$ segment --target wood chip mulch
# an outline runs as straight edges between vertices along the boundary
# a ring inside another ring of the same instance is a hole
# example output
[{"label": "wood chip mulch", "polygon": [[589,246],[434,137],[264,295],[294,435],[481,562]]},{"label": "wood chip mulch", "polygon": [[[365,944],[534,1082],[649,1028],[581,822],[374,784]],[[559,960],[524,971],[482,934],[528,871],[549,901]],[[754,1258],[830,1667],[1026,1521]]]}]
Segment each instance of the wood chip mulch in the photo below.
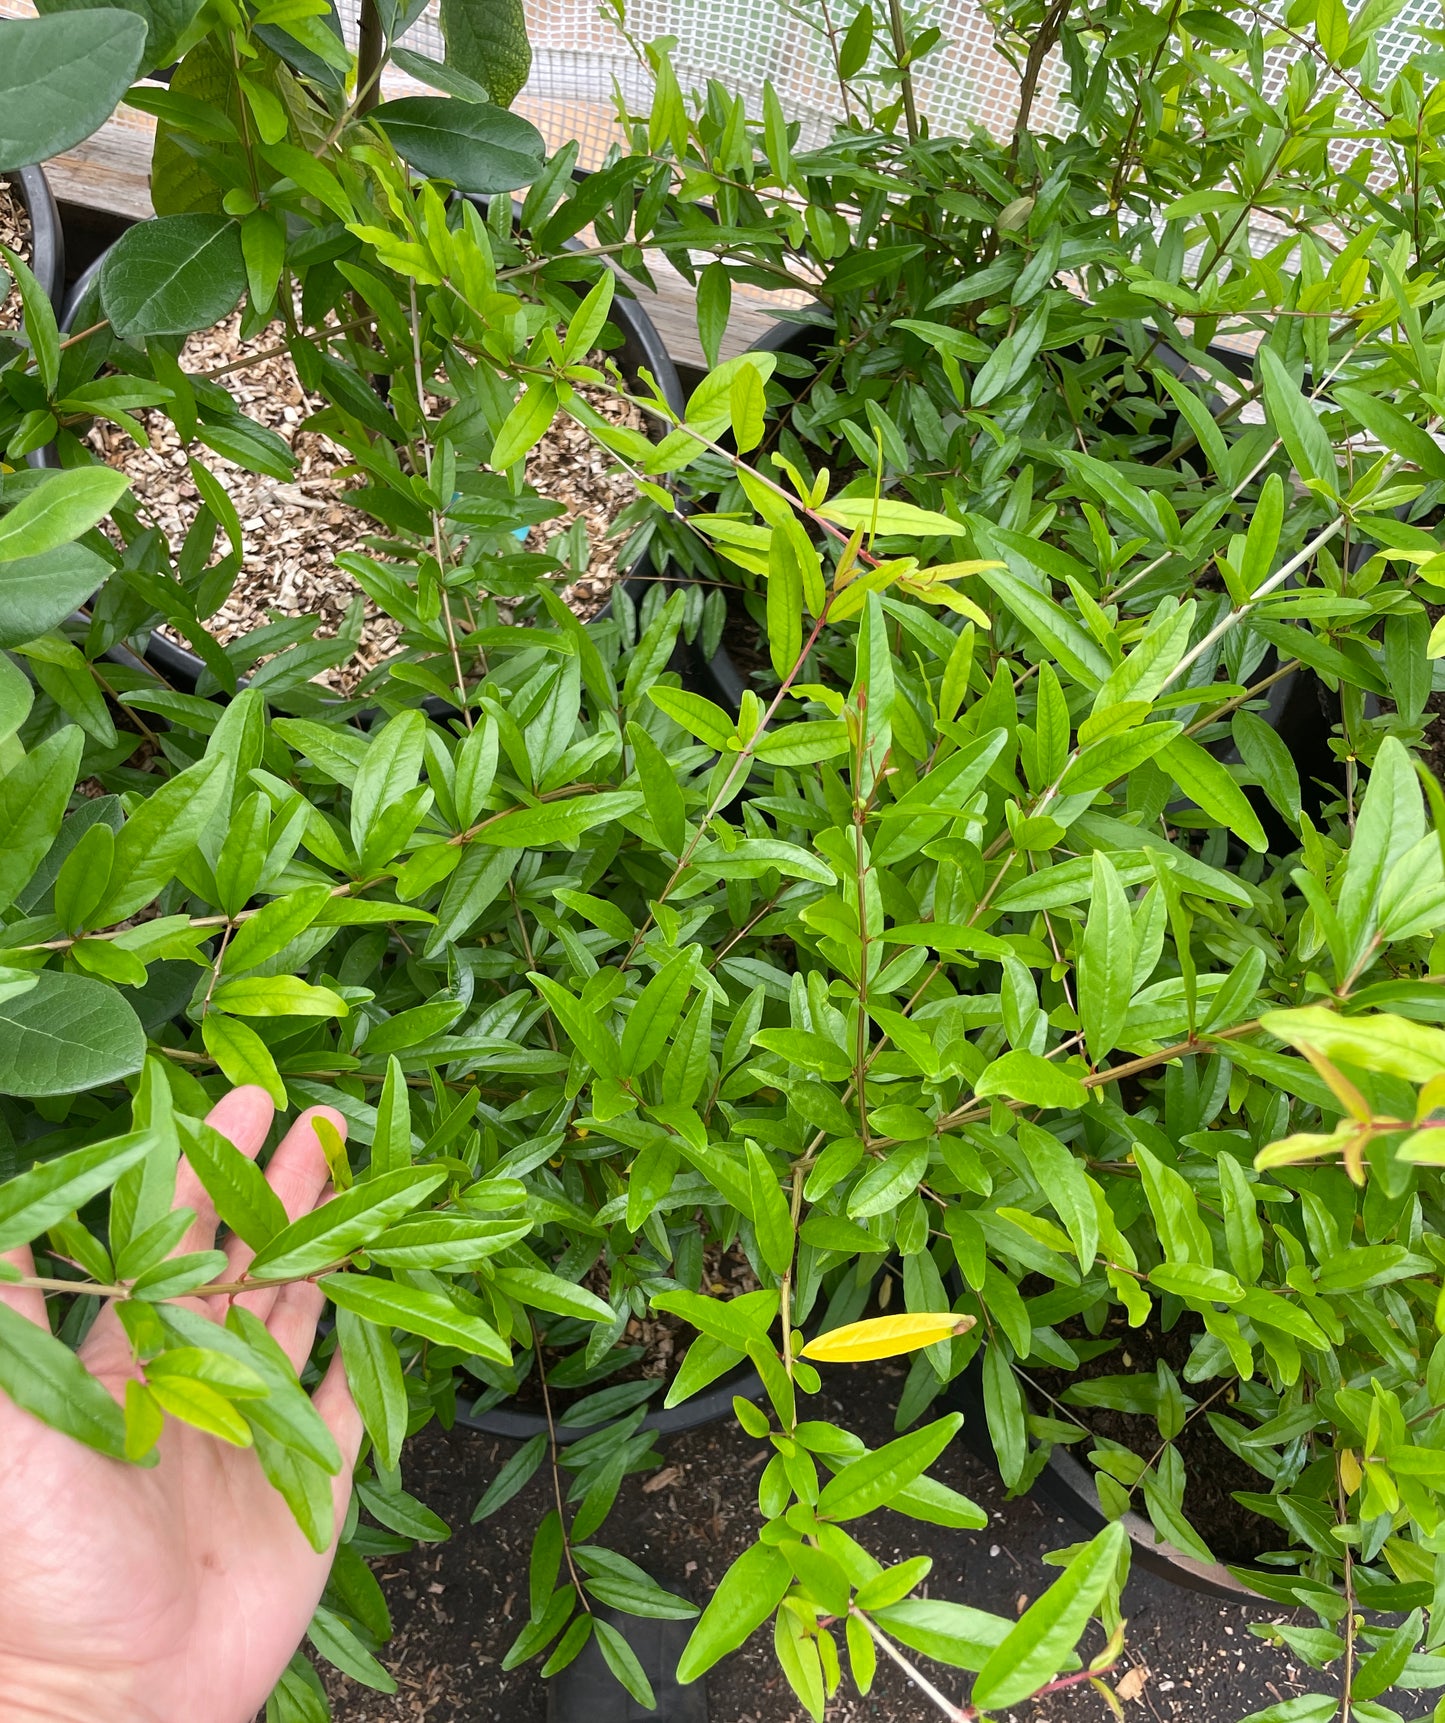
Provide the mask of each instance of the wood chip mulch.
[{"label": "wood chip mulch", "polygon": [[[232,593],[207,626],[226,645],[275,616],[321,615],[320,637],[334,636],[358,587],[334,561],[339,553],[360,549],[378,527],[344,500],[350,480],[336,476],[348,455],[304,423],[324,402],[303,390],[288,354],[270,354],[284,336],[278,324],[242,344],[238,316],[188,339],[180,359],[187,372],[213,372],[254,355],[267,355],[219,377],[243,413],[282,436],[299,462],[295,479],[288,483],[251,473],[206,450],[195,451],[225,484],[242,522],[245,561]],[[584,619],[600,610],[615,578],[620,541],[607,536],[613,520],[636,496],[635,484],[573,421],[562,418],[528,459],[528,476],[541,492],[563,505],[565,515],[530,533],[527,549],[546,550],[579,516],[585,523],[588,544],[587,567],[562,595]],[[106,462],[128,473],[136,494],[174,546],[179,546],[200,504],[178,436],[161,412],[138,413],[151,443],[142,449],[121,429],[98,421],[89,434],[90,445]],[[366,601],[360,647],[350,660],[317,676],[318,682],[349,694],[366,673],[395,652],[400,626]],[[596,391],[592,404],[610,420],[641,429],[645,424],[640,410]]]},{"label": "wood chip mulch", "polygon": [[[327,439],[303,428],[308,417],[324,403],[303,391],[288,354],[259,359],[220,378],[242,413],[280,435],[298,461],[297,473],[289,483],[251,472],[203,448],[195,452],[225,485],[243,525],[244,564],[231,595],[207,625],[223,645],[266,623],[269,614],[321,616],[320,636],[334,635],[357,588],[350,576],[334,565],[337,554],[361,548],[374,523],[343,502],[345,483],[334,475],[349,457]],[[187,468],[187,453],[170,421],[159,411],[137,413],[149,436],[149,447],[141,448],[120,428],[98,421],[89,434],[90,445],[108,463],[126,472],[141,503],[175,548],[179,546],[199,507],[199,496]],[[238,340],[239,314],[188,339],[180,357],[187,372],[207,372],[272,350],[284,335],[278,324],[243,343]],[[360,646],[350,663],[322,673],[318,680],[345,693],[393,651],[399,627],[368,604]]]},{"label": "wood chip mulch", "polygon": [[[610,537],[613,522],[638,494],[632,477],[572,419],[560,416],[527,461],[527,477],[540,493],[562,505],[567,513],[529,535],[528,549],[542,548],[580,518],[585,524],[588,548],[586,570],[561,592],[564,601],[584,620],[596,615],[605,604],[618,576],[618,562],[626,535]],[[641,409],[602,390],[584,390],[580,392],[604,419],[626,428],[645,432],[649,426]]]},{"label": "wood chip mulch", "polygon": [[[29,214],[15,187],[9,179],[0,175],[0,243],[29,263],[31,232]],[[21,317],[21,302],[19,294],[9,280],[9,272],[5,271],[0,281],[9,285],[0,296],[0,332],[13,332],[19,328]]]}]

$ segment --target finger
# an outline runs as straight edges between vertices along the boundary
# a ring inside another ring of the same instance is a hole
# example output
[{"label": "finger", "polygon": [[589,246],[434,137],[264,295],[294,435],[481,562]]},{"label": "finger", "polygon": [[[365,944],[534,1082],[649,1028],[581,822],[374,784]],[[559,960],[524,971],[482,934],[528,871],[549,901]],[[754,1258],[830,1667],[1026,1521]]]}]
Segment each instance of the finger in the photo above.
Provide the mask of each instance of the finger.
[{"label": "finger", "polygon": [[333,1496],[336,1524],[339,1529],[344,1523],[352,1487],[352,1475],[363,1434],[363,1425],[349,1386],[339,1348],[332,1359],[325,1376],[313,1395],[313,1403],[336,1441],[342,1457],[342,1468],[333,1480]]},{"label": "finger", "polygon": [[[275,1109],[266,1091],[255,1085],[243,1085],[227,1093],[209,1112],[206,1122],[228,1139],[245,1157],[254,1160],[267,1138]],[[220,1222],[212,1200],[184,1153],[177,1164],[172,1210],[191,1209],[196,1216],[170,1254],[175,1256],[212,1249]],[[98,1314],[80,1351],[92,1371],[120,1368],[131,1355],[131,1343],[116,1314],[114,1303],[108,1301]],[[216,1300],[195,1299],[178,1300],[184,1307],[219,1318],[225,1313]]]},{"label": "finger", "polygon": [[[325,1304],[325,1295],[314,1282],[302,1281],[283,1285],[276,1294],[266,1322],[269,1332],[281,1347],[299,1376],[313,1344],[317,1325]],[[250,1308],[249,1300],[258,1295],[242,1295],[238,1301]]]},{"label": "finger", "polygon": [[[330,1183],[330,1169],[312,1122],[318,1117],[327,1118],[344,1139],[347,1125],[344,1116],[331,1107],[315,1107],[306,1110],[295,1122],[272,1157],[266,1171],[267,1179],[283,1206],[290,1222],[314,1210]],[[226,1280],[242,1279],[255,1253],[239,1237],[228,1242]],[[269,1287],[239,1295],[234,1300],[267,1322],[279,1291]]]},{"label": "finger", "polygon": [[[265,1142],[274,1114],[274,1107],[266,1091],[255,1085],[246,1085],[228,1092],[208,1114],[206,1122],[230,1140],[241,1153],[254,1160]],[[184,1155],[178,1164],[173,1208],[191,1208],[196,1216],[172,1254],[184,1254],[214,1248],[218,1219],[213,1201]]]},{"label": "finger", "polygon": [[[49,1328],[43,1293],[40,1289],[12,1286],[0,1280],[0,1301],[39,1327]],[[35,1272],[33,1257],[29,1246],[23,1246],[0,1254],[0,1261],[8,1264],[26,1276],[33,1276]]]}]

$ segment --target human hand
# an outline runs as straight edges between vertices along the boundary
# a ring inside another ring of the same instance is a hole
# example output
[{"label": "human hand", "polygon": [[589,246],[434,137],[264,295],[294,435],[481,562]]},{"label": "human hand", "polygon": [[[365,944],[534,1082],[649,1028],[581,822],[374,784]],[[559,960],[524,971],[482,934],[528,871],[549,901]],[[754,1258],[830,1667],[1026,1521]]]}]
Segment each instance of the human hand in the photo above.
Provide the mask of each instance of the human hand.
[{"label": "human hand", "polygon": [[[159,1443],[159,1463],[148,1470],[106,1457],[44,1424],[0,1393],[0,1717],[15,1723],[246,1723],[263,1703],[306,1631],[330,1570],[333,1548],[317,1554],[250,1451],[168,1418]],[[344,1134],[345,1119],[329,1108],[302,1113],[272,1157],[266,1175],[292,1220],[314,1208],[326,1192],[330,1172],[310,1120],[325,1116]],[[299,1372],[308,1354],[325,1296],[309,1281],[236,1295],[267,1327]],[[338,1527],[345,1514],[362,1429],[337,1353],[313,1400],[343,1456],[332,1490]],[[113,1306],[105,1307],[79,1350],[86,1367],[122,1402],[127,1381],[142,1375]],[[266,1139],[274,1108],[263,1090],[248,1085],[223,1097],[208,1121],[253,1159]],[[175,1254],[213,1249],[218,1222],[213,1204],[184,1158],[177,1174],[175,1205],[196,1213]],[[0,1299],[36,1324],[46,1324],[43,1292],[0,1284]],[[226,1283],[242,1276],[253,1253],[240,1239],[228,1240]],[[231,1297],[177,1301],[222,1321]],[[35,1272],[28,1248],[4,1257],[28,1276]]]}]

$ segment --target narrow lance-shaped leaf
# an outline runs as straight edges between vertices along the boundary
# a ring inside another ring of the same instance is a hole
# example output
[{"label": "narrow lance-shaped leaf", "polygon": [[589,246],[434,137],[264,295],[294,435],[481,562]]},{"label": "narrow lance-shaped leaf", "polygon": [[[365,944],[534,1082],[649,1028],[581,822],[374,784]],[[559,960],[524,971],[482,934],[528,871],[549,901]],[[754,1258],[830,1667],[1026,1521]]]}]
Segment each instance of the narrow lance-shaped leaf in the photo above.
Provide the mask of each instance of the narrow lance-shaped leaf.
[{"label": "narrow lance-shaped leaf", "polygon": [[1025,1613],[992,1654],[975,1682],[972,1698],[977,1707],[999,1710],[1020,1703],[1052,1679],[1065,1665],[1116,1572],[1125,1541],[1124,1527],[1117,1522],[1110,1524],[1073,1557],[1064,1573]]}]

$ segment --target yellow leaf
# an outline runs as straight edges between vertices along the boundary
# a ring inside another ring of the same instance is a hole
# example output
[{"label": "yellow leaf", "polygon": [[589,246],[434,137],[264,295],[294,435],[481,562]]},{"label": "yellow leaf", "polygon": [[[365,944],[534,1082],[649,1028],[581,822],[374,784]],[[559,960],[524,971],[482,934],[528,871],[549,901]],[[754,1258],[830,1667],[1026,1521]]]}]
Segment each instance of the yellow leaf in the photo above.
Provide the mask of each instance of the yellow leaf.
[{"label": "yellow leaf", "polygon": [[810,1359],[829,1362],[859,1362],[900,1355],[966,1333],[975,1325],[975,1317],[948,1312],[894,1315],[864,1320],[833,1329],[810,1342],[802,1350],[802,1355]]},{"label": "yellow leaf", "polygon": [[1351,1449],[1343,1449],[1338,1452],[1337,1459],[1340,1477],[1347,1495],[1353,1495],[1362,1482],[1363,1474],[1359,1461]]}]

